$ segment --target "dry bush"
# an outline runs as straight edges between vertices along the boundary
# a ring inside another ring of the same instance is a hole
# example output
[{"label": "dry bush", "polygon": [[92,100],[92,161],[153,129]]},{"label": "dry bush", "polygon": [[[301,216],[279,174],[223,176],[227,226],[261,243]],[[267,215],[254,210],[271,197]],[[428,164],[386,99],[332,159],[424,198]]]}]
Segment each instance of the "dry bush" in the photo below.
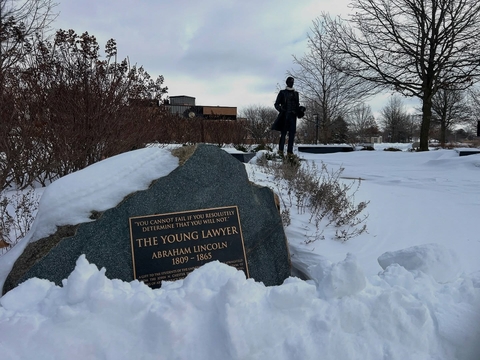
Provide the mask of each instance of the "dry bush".
[{"label": "dry bush", "polygon": [[[158,105],[166,91],[161,75],[154,81],[142,67],[130,66],[128,59],[118,62],[116,44],[110,39],[105,46],[105,58],[100,57],[99,46],[95,38],[87,33],[78,36],[73,30],[65,31],[59,30],[53,40],[44,40],[40,37],[32,41],[28,54],[0,72],[0,181],[1,191],[32,188],[38,184],[45,185],[60,177],[78,170],[105,158],[127,151],[139,148],[162,138],[162,124],[172,116]],[[27,192],[1,198],[0,215],[1,244],[14,243],[27,232],[37,203]]]},{"label": "dry bush", "polygon": [[478,138],[470,140],[466,140],[465,143],[466,143],[467,147],[474,148],[480,148],[480,137],[478,137]]},{"label": "dry bush", "polygon": [[323,238],[324,229],[330,226],[334,226],[336,239],[346,241],[365,232],[366,228],[365,222],[368,216],[361,214],[369,202],[361,202],[355,205],[355,195],[360,185],[360,180],[347,183],[341,180],[342,168],[335,171],[328,170],[324,163],[319,170],[314,163],[302,163],[295,157],[281,161],[275,161],[269,160],[265,157],[262,161],[258,162],[273,179],[281,198],[283,205],[282,218],[286,227],[289,223],[289,209],[295,206],[299,213],[304,213],[308,210],[311,214],[310,221],[315,224],[316,232],[312,239],[306,241],[310,242]]},{"label": "dry bush", "polygon": [[222,146],[226,144],[235,144],[244,143],[247,134],[240,120],[227,120],[211,119],[195,118],[191,119],[187,118],[183,118],[175,115],[166,115],[160,121],[159,126],[162,131],[157,137],[157,141],[162,143],[185,144],[210,143],[218,146]]},{"label": "dry bush", "polygon": [[195,151],[196,150],[196,146],[192,145],[190,146],[184,146],[176,148],[171,151],[172,155],[176,156],[179,160],[179,165],[183,165],[191,156]]},{"label": "dry bush", "polygon": [[205,122],[205,132],[206,134],[205,139],[207,142],[222,146],[226,144],[236,144],[240,141],[243,142],[247,135],[246,131],[241,123],[235,120],[209,120]]},{"label": "dry bush", "polygon": [[17,191],[19,190],[7,194],[3,192],[0,202],[0,232],[1,254],[7,251],[17,243],[21,239],[25,236],[30,229],[33,223],[37,209],[38,209],[39,197],[34,190],[24,191]]},{"label": "dry bush", "polygon": [[52,42],[36,39],[28,57],[0,75],[1,116],[0,133],[0,168],[1,172],[0,183],[3,190],[12,187],[24,189],[36,183],[45,185],[57,178],[78,170],[105,158],[127,151],[143,147],[162,138],[162,125],[171,115],[158,105],[166,90],[163,86],[163,76],[153,80],[142,67],[130,66],[127,59],[117,63],[115,41],[109,40],[105,47],[105,59],[101,58],[96,38],[87,34],[78,35],[72,30],[67,31],[59,30]]}]

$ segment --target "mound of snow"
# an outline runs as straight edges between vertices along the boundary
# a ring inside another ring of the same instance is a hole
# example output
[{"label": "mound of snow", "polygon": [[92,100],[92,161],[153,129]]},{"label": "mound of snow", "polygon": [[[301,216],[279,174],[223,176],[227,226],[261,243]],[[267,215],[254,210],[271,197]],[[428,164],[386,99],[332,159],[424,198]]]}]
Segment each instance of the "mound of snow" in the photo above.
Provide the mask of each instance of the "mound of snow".
[{"label": "mound of snow", "polygon": [[433,277],[438,283],[447,283],[453,281],[458,278],[462,271],[459,259],[453,251],[441,245],[432,243],[416,246],[401,250],[383,253],[378,259],[380,266],[384,269],[393,264],[398,264],[406,269],[410,271],[420,271]]},{"label": "mound of snow", "polygon": [[310,272],[317,285],[319,295],[324,298],[341,297],[358,293],[364,289],[366,285],[366,280],[363,271],[358,264],[354,255],[350,253],[348,253],[344,261],[334,264],[333,264],[327,260],[321,260],[319,264],[311,267]]}]

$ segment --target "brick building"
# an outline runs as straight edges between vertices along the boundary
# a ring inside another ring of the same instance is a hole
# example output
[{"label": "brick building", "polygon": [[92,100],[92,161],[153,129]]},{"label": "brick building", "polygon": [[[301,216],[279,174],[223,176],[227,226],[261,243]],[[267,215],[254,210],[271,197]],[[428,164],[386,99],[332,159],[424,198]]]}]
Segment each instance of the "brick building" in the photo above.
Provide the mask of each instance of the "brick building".
[{"label": "brick building", "polygon": [[176,114],[182,117],[189,118],[219,119],[237,120],[237,107],[213,106],[203,106],[195,104],[195,98],[189,96],[181,95],[179,96],[170,96],[169,100],[165,101],[163,105],[173,114]]}]

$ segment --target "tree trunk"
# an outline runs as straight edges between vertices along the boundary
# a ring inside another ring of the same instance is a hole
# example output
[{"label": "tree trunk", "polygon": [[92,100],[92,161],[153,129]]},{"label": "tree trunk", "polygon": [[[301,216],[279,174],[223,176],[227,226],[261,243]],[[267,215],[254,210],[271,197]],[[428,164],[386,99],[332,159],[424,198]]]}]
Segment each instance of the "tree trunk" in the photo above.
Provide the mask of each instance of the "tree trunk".
[{"label": "tree trunk", "polygon": [[325,103],[324,101],[322,108],[322,125],[323,145],[327,145],[330,140],[329,137],[329,129],[330,123],[329,112]]},{"label": "tree trunk", "polygon": [[425,92],[422,105],[422,111],[423,115],[422,118],[422,122],[420,132],[420,146],[419,151],[428,151],[429,149],[428,143],[429,137],[430,123],[432,115],[432,97],[430,92]]},{"label": "tree trunk", "polygon": [[441,145],[444,149],[446,142],[446,120],[444,116],[442,116],[441,124],[440,137]]}]

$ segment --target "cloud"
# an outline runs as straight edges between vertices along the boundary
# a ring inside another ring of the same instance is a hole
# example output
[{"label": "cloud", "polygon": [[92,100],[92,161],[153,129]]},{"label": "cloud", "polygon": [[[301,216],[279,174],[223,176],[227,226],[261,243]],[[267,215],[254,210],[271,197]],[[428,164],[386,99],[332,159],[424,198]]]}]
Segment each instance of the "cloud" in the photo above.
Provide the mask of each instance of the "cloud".
[{"label": "cloud", "polygon": [[166,1],[162,0],[76,0],[60,2],[58,9],[62,12],[52,27],[65,29],[72,28],[79,33],[86,31],[98,38],[101,48],[111,37],[117,41],[119,59],[129,57],[131,63],[143,66],[153,77],[163,75],[170,95],[188,95],[196,97],[205,105],[245,106],[255,104],[272,106],[279,84],[283,87],[286,73],[294,67],[292,55],[301,56],[306,51],[307,35],[314,19],[329,7],[336,11],[345,0],[335,4],[327,1],[309,0],[288,1],[282,0],[207,0],[203,1],[189,0]]}]

